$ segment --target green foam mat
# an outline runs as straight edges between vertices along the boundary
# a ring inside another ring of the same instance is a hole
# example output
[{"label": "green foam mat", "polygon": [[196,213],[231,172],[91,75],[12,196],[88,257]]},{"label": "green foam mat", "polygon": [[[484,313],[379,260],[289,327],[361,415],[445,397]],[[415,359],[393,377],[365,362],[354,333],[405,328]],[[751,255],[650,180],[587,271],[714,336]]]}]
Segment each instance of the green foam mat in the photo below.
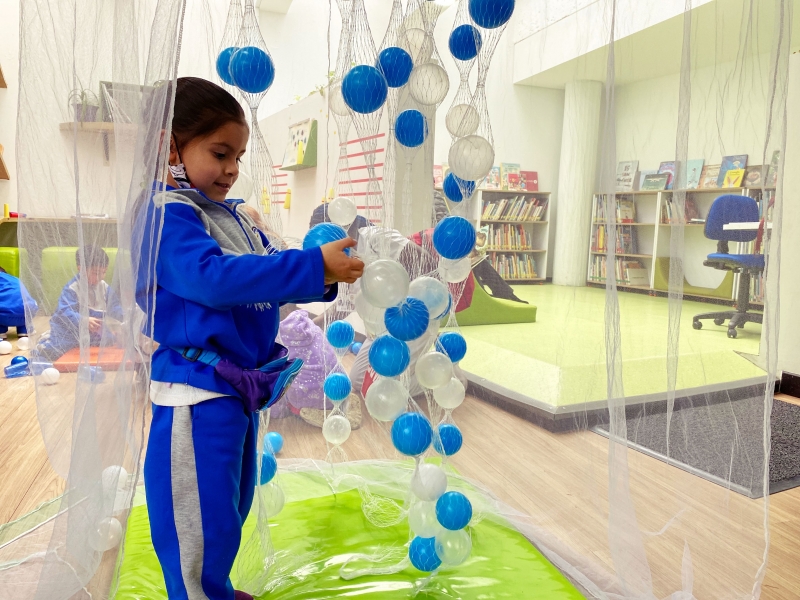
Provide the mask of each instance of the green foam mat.
[{"label": "green foam mat", "polygon": [[[322,599],[349,596],[386,599],[411,597],[417,587],[427,575],[410,567],[394,575],[364,576],[347,582],[339,577],[341,565],[352,555],[373,553],[393,549],[402,552],[409,539],[407,523],[381,528],[372,525],[364,516],[358,490],[287,502],[279,515],[271,520],[270,530],[282,582],[260,598]],[[494,521],[484,520],[471,528],[473,548],[470,558],[460,566],[441,570],[415,597],[422,599],[447,598],[497,598],[567,600],[584,598],[579,591],[517,530]],[[120,565],[119,586],[114,600],[161,600],[167,598],[162,573],[151,543],[147,506],[133,507],[128,520],[124,556]],[[278,480],[290,498],[296,495],[292,492],[302,485],[307,496],[310,486],[328,489],[320,475],[307,473],[282,473]],[[244,526],[243,540],[247,540],[255,527],[255,519],[252,511]],[[236,586],[238,565],[233,566],[232,580]],[[362,561],[357,566],[362,569],[367,564]]]}]

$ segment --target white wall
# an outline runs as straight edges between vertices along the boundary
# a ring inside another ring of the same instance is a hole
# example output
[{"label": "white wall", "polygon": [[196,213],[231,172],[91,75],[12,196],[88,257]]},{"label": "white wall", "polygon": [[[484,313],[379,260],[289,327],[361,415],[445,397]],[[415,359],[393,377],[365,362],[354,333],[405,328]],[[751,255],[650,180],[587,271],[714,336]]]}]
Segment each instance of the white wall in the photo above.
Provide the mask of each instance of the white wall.
[{"label": "white wall", "polygon": [[19,35],[17,24],[19,17],[19,0],[0,0],[0,13],[3,21],[0,39],[0,62],[8,88],[0,90],[0,142],[4,147],[3,158],[10,173],[11,181],[0,180],[0,205],[8,203],[12,211],[17,211],[17,186],[15,153],[16,119],[18,95]]}]

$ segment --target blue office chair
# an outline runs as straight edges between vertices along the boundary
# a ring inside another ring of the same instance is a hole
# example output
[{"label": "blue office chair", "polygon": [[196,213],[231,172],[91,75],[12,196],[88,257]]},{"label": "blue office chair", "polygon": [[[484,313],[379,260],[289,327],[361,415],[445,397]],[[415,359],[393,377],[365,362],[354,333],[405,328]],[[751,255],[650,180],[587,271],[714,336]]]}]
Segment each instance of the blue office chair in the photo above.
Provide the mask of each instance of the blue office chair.
[{"label": "blue office chair", "polygon": [[710,208],[704,231],[706,238],[717,240],[717,252],[709,255],[704,265],[717,269],[731,271],[739,274],[739,280],[735,310],[700,314],[693,317],[693,327],[698,330],[702,328],[701,319],[713,319],[716,325],[721,325],[729,319],[727,334],[729,338],[737,338],[737,328],[743,328],[746,322],[762,323],[763,314],[748,311],[750,307],[749,301],[751,276],[762,272],[765,267],[764,254],[730,254],[728,246],[729,241],[746,242],[753,241],[757,236],[757,230],[724,230],[724,225],[736,222],[759,222],[759,213],[756,201],[748,197],[736,195],[724,195],[715,199]]}]

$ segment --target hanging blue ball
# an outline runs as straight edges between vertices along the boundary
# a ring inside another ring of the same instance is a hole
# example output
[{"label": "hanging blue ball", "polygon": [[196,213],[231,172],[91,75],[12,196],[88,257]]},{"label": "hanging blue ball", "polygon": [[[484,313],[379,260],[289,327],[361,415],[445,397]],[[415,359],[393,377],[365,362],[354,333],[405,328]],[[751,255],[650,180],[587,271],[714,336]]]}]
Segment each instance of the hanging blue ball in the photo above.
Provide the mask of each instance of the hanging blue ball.
[{"label": "hanging blue ball", "polygon": [[326,396],[331,400],[335,402],[343,401],[345,399],[350,395],[351,389],[351,383],[349,377],[342,373],[334,373],[328,375],[324,382],[323,390]]},{"label": "hanging blue ball", "polygon": [[[325,244],[343,239],[347,237],[347,233],[344,228],[336,224],[328,222],[324,222],[316,225],[309,230],[305,235],[303,241],[303,249],[305,250],[324,245]],[[349,247],[344,250],[349,257]]]},{"label": "hanging blue ball", "polygon": [[446,197],[453,202],[460,202],[471,197],[474,192],[476,186],[475,182],[461,179],[451,172],[445,178],[443,184],[443,190]]},{"label": "hanging blue ball", "polygon": [[360,342],[353,342],[353,343],[350,348],[350,351],[355,355],[357,355],[360,351],[364,343]]},{"label": "hanging blue ball", "polygon": [[450,215],[441,220],[436,226],[433,235],[433,244],[436,251],[443,257],[452,260],[457,260],[466,257],[474,248],[476,241],[476,232],[471,223],[463,217]]},{"label": "hanging blue ball", "polygon": [[270,431],[265,435],[263,445],[263,452],[266,453],[275,454],[279,453],[282,449],[284,441],[280,433],[274,431]]},{"label": "hanging blue ball", "polygon": [[277,460],[273,454],[268,452],[262,454],[260,481],[260,485],[264,485],[270,482],[276,475],[278,467]]},{"label": "hanging blue ball", "polygon": [[465,339],[460,333],[451,331],[440,334],[436,343],[436,350],[447,355],[454,364],[463,359],[467,351],[467,344]]},{"label": "hanging blue ball", "polygon": [[476,57],[482,45],[482,37],[480,33],[476,28],[469,24],[463,24],[456,28],[452,31],[449,39],[449,48],[452,55],[457,59],[463,61],[467,61]]},{"label": "hanging blue ball", "polygon": [[388,87],[386,79],[378,69],[369,65],[359,65],[350,69],[342,81],[342,94],[347,105],[356,112],[363,114],[368,114],[376,111],[383,106],[388,94]]},{"label": "hanging blue ball", "polygon": [[392,426],[391,433],[392,441],[396,449],[401,453],[408,456],[417,456],[423,453],[430,446],[433,435],[431,424],[425,416],[416,412],[406,412],[398,417],[394,422]]},{"label": "hanging blue ball", "polygon": [[412,297],[408,297],[400,305],[386,309],[384,317],[384,322],[389,333],[396,338],[403,341],[415,340],[423,335],[429,326],[430,316],[428,309],[423,301]]},{"label": "hanging blue ball", "polygon": [[438,556],[435,550],[435,537],[427,538],[415,537],[412,541],[409,548],[409,558],[413,566],[417,569],[424,572],[430,572],[436,570],[441,564],[441,560]]},{"label": "hanging blue ball", "polygon": [[415,148],[422,145],[427,137],[428,133],[428,129],[427,120],[421,112],[415,109],[409,109],[402,112],[397,118],[395,124],[395,133],[397,140],[402,146],[410,148]]},{"label": "hanging blue ball", "polygon": [[447,423],[442,423],[437,428],[438,434],[433,441],[434,449],[440,454],[450,456],[458,452],[462,446],[463,440],[462,434],[457,426]]},{"label": "hanging blue ball", "polygon": [[263,49],[253,46],[248,46],[240,49],[234,53],[230,59],[229,71],[234,84],[242,90],[249,93],[256,94],[264,92],[272,85],[275,75],[274,65],[271,57]]},{"label": "hanging blue ball", "polygon": [[327,329],[326,334],[327,339],[331,346],[338,349],[342,349],[346,348],[352,344],[354,339],[355,333],[353,326],[347,321],[338,320],[330,324]]},{"label": "hanging blue ball", "polygon": [[410,351],[408,346],[405,342],[393,337],[389,335],[384,335],[377,338],[372,344],[369,351],[369,363],[377,374],[386,377],[394,377],[398,376],[404,372],[410,363]]},{"label": "hanging blue ball", "polygon": [[222,50],[219,54],[216,63],[216,71],[222,81],[229,85],[236,85],[230,73],[230,63],[232,55],[240,49],[237,47],[229,47]]},{"label": "hanging blue ball", "polygon": [[501,26],[507,23],[510,19],[513,13],[515,6],[515,0],[469,0],[469,13],[475,23],[481,27],[488,29],[493,29]]},{"label": "hanging blue ball", "polygon": [[389,87],[398,88],[406,84],[409,78],[413,68],[413,61],[411,55],[406,51],[399,47],[387,47],[379,53],[377,66],[384,76]]},{"label": "hanging blue ball", "polygon": [[436,514],[438,522],[446,529],[454,531],[462,529],[467,526],[472,517],[472,507],[470,502],[464,494],[456,491],[449,491],[440,496],[436,503]]}]

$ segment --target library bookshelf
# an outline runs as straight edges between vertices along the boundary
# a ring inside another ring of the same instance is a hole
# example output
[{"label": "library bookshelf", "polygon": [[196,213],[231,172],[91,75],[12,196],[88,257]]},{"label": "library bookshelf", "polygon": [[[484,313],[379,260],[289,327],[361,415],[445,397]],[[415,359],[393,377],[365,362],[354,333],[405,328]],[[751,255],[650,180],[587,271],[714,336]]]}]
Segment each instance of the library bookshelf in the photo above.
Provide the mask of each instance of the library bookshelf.
[{"label": "library bookshelf", "polygon": [[480,202],[479,231],[483,230],[487,236],[486,256],[492,265],[505,280],[511,283],[533,283],[546,281],[549,241],[550,193],[514,190],[480,189]]},{"label": "library bookshelf", "polygon": [[[704,222],[711,205],[718,196],[725,194],[737,194],[752,197],[757,201],[762,214],[774,192],[774,188],[735,188],[729,189],[710,188],[686,190],[687,217],[691,206],[696,214],[696,222],[683,223],[673,202],[674,190],[619,192],[613,195],[595,194],[592,201],[592,210],[587,279],[588,284],[605,284],[609,269],[607,265],[609,231],[612,226],[616,228],[614,260],[614,273],[618,288],[663,293],[668,291],[671,237],[673,227],[684,227],[684,261],[691,261],[692,266],[701,265],[708,255],[716,251],[716,241],[704,238]],[[684,295],[731,304],[735,299],[739,276],[729,272],[717,287],[697,287],[684,282]],[[763,304],[763,277],[753,278],[750,294],[752,304]],[[730,251],[738,253],[750,253],[754,251],[754,242],[733,244]]]}]

